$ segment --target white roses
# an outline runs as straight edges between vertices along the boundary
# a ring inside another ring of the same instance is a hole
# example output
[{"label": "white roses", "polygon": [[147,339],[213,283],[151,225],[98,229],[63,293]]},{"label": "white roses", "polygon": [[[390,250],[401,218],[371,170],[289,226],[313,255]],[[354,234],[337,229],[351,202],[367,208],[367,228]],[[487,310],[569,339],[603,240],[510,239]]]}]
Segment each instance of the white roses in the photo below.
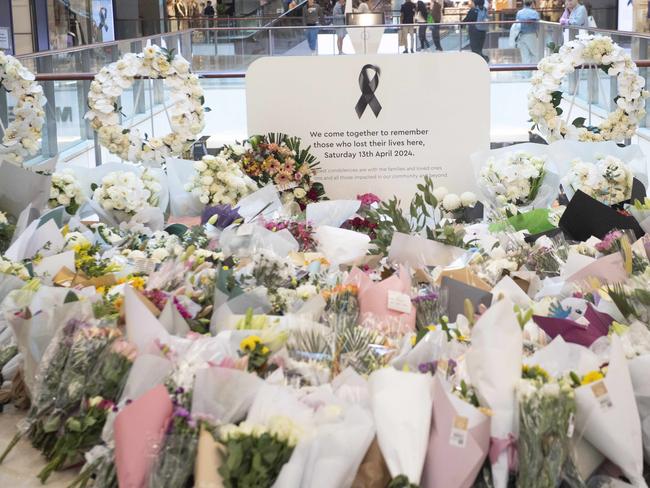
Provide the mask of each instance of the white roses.
[{"label": "white roses", "polygon": [[472,208],[477,202],[477,198],[475,194],[471,192],[464,192],[459,196],[453,193],[449,193],[445,187],[437,187],[432,192],[438,203],[438,207],[443,215],[447,217],[457,217],[457,214],[467,208]]},{"label": "white roses", "polygon": [[[203,92],[197,76],[189,72],[189,62],[177,55],[172,58],[168,51],[157,46],[148,46],[143,53],[138,54],[128,53],[116,62],[102,68],[91,84],[88,100],[90,109],[85,116],[98,134],[100,143],[112,153],[125,160],[133,162],[153,161],[160,162],[168,156],[181,154],[203,129],[204,125]],[[164,78],[166,84],[171,90],[169,111],[171,132],[163,137],[142,138],[137,129],[128,129],[121,126],[117,108],[120,97],[124,90],[132,86],[135,76],[146,77],[153,79]]]},{"label": "white roses", "polygon": [[15,58],[0,51],[0,86],[10,93],[15,100],[15,105],[13,110],[14,120],[9,123],[0,142],[0,163],[5,161],[14,164],[22,164],[27,156],[37,154],[45,113],[43,108],[46,102],[42,87],[34,81],[36,77]]},{"label": "white roses", "polygon": [[93,199],[99,203],[104,210],[124,212],[129,215],[133,215],[140,211],[157,205],[161,187],[157,179],[145,169],[141,175],[128,171],[114,171],[103,177],[101,185],[94,189]]},{"label": "white roses", "polygon": [[243,172],[238,164],[228,157],[226,153],[222,152],[217,156],[204,156],[201,160],[194,163],[195,172],[189,183],[184,186],[187,191],[198,197],[202,204],[228,204],[233,206],[242,198],[257,189],[257,184]]}]

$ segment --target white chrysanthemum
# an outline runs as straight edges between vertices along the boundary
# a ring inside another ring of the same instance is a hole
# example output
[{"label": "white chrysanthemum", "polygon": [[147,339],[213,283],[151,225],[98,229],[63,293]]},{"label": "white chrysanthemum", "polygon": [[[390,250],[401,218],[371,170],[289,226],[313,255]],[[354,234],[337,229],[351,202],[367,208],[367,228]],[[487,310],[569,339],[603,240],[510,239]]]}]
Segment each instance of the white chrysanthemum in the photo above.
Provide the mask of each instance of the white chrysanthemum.
[{"label": "white chrysanthemum", "polygon": [[461,207],[461,200],[459,196],[452,193],[448,193],[442,201],[442,206],[446,211],[451,212]]},{"label": "white chrysanthemum", "polygon": [[472,192],[463,192],[460,196],[462,206],[467,207],[472,207],[476,204],[477,200],[477,199],[476,195]]},{"label": "white chrysanthemum", "polygon": [[433,195],[439,202],[443,200],[448,193],[448,192],[447,188],[441,186],[441,187],[434,188],[433,193]]}]

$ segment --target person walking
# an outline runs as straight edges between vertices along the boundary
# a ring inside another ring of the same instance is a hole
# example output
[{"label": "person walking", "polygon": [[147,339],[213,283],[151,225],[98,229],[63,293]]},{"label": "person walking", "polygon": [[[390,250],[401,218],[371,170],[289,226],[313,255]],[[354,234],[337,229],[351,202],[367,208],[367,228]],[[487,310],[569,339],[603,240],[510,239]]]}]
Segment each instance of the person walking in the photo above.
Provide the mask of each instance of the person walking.
[{"label": "person walking", "polygon": [[441,45],[440,36],[440,24],[442,20],[442,8],[441,1],[433,0],[429,5],[429,14],[427,20],[429,24],[433,24],[431,26],[432,36],[432,40],[437,51],[444,51]]},{"label": "person walking", "polygon": [[517,38],[516,44],[521,54],[523,64],[532,64],[536,63],[537,57],[537,47],[538,43],[537,28],[537,23],[540,19],[540,15],[534,8],[534,0],[524,0],[522,9],[517,12],[515,20],[520,21],[520,32]]},{"label": "person walking", "polygon": [[308,0],[306,5],[303,10],[303,17],[306,28],[306,36],[312,55],[317,55],[317,45],[320,20],[323,16],[321,6],[314,0]]},{"label": "person walking", "polygon": [[405,0],[401,7],[400,14],[400,24],[407,24],[402,27],[402,31],[404,38],[404,53],[408,53],[409,41],[410,39],[410,52],[414,54],[415,44],[415,33],[414,22],[416,7],[412,0]]},{"label": "person walking", "polygon": [[[346,0],[338,0],[335,5],[333,9],[333,24],[338,26],[345,25],[345,8]],[[343,51],[343,45],[344,39],[346,35],[346,29],[343,27],[336,27],[337,42],[338,54],[340,55],[344,54]]]},{"label": "person walking", "polygon": [[479,55],[489,62],[489,60],[487,56],[483,54],[483,50],[489,25],[484,23],[485,22],[489,21],[489,15],[485,6],[485,0],[473,0],[473,6],[469,11],[463,21],[465,23],[471,23],[468,29],[469,33],[470,47],[471,51]]},{"label": "person walking", "polygon": [[422,0],[418,0],[416,6],[415,23],[419,24],[418,27],[418,35],[420,43],[420,50],[422,51],[429,48],[430,46],[426,36],[427,28],[428,9],[425,4]]},{"label": "person walking", "polygon": [[582,4],[580,0],[566,0],[564,13],[560,19],[560,24],[564,26],[570,26],[584,28],[588,28],[588,13],[586,7]]}]

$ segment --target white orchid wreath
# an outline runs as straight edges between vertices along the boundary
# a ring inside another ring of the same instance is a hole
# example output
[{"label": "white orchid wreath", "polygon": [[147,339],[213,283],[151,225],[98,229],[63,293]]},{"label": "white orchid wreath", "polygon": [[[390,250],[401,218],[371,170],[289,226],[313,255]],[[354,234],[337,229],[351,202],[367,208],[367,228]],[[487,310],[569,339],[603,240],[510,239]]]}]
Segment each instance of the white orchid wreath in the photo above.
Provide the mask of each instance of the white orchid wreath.
[{"label": "white orchid wreath", "polygon": [[[180,155],[204,128],[204,95],[197,76],[190,72],[190,63],[183,58],[155,45],[146,47],[140,54],[127,53],[119,60],[101,69],[91,84],[88,96],[89,110],[85,116],[98,134],[99,142],[113,154],[117,155],[122,159],[132,162],[163,161],[166,157]],[[136,77],[163,79],[171,91],[169,108],[171,132],[161,137],[141,137],[139,130],[123,127],[120,122],[119,99],[125,89],[131,87]]]},{"label": "white orchid wreath", "polygon": [[[646,115],[645,100],[649,94],[644,88],[646,79],[638,75],[638,68],[629,55],[609,37],[589,35],[582,35],[560,47],[558,51],[542,59],[538,65],[538,70],[532,78],[528,100],[529,114],[534,124],[549,141],[565,138],[583,141],[620,141],[633,136],[641,119]],[[562,118],[562,110],[560,106],[563,94],[561,87],[563,79],[580,65],[597,67],[609,75],[617,77],[618,94],[614,100],[617,106],[599,126],[585,126],[585,119],[579,116],[570,123]]]},{"label": "white orchid wreath", "polygon": [[4,130],[4,134],[0,143],[0,162],[7,162],[15,164],[22,164],[25,158],[38,152],[45,112],[43,108],[46,102],[42,87],[35,81],[35,76],[15,58],[0,51],[0,87],[5,89],[15,100],[15,105],[13,111],[14,119]]}]

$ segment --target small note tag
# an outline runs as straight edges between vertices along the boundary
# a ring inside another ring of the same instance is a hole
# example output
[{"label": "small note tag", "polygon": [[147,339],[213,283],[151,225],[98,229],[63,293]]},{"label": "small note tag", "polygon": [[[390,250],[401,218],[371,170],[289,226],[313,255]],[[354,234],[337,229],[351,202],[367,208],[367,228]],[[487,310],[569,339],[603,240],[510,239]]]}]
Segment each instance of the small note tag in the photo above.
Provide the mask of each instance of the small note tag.
[{"label": "small note tag", "polygon": [[571,413],[568,421],[567,436],[569,439],[573,436],[575,428],[575,422],[574,415],[575,414]]},{"label": "small note tag", "polygon": [[388,309],[391,310],[403,313],[410,313],[412,305],[410,297],[406,294],[394,291],[388,291]]},{"label": "small note tag", "polygon": [[452,428],[450,433],[449,444],[456,447],[463,448],[466,446],[468,433],[468,418],[466,417],[456,415],[453,419],[452,424]]},{"label": "small note tag", "polygon": [[609,396],[607,387],[605,383],[601,380],[591,385],[591,389],[601,408],[606,409],[612,408],[613,406],[610,396]]},{"label": "small note tag", "polygon": [[151,274],[155,270],[155,266],[156,266],[155,262],[150,259],[146,258],[135,258],[134,261],[134,266],[136,269],[137,273],[147,274]]}]

